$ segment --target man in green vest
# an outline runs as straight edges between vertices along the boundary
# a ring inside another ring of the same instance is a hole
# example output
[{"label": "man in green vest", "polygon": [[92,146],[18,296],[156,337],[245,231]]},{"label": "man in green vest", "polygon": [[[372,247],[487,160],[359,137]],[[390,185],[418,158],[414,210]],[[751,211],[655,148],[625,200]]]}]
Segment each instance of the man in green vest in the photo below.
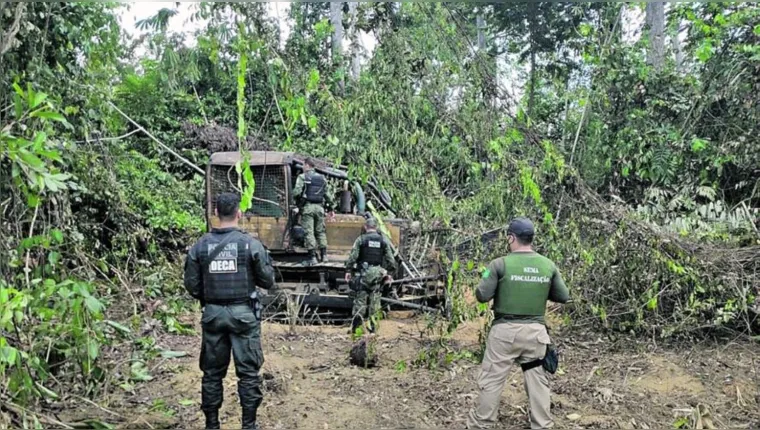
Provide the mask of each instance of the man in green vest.
[{"label": "man in green vest", "polygon": [[[492,261],[484,272],[476,293],[479,302],[486,303],[493,299],[494,320],[488,337],[480,375],[478,379],[479,397],[477,406],[469,411],[468,428],[487,428],[496,424],[501,394],[513,364],[527,364],[543,359],[551,342],[545,324],[545,312],[547,299],[557,303],[566,303],[570,299],[568,290],[555,264],[545,257],[533,251],[532,247],[535,231],[532,222],[526,218],[516,218],[510,224],[507,230],[510,253],[506,256]],[[548,428],[554,425],[550,412],[550,391],[547,373],[542,366],[525,366],[523,373],[530,409],[530,428]]]}]

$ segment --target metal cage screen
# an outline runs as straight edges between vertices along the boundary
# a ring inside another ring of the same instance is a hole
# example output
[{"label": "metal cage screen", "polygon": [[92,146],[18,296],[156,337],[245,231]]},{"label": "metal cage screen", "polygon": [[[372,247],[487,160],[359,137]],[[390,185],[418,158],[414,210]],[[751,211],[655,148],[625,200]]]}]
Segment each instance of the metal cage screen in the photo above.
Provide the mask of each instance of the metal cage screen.
[{"label": "metal cage screen", "polygon": [[[251,166],[255,182],[254,200],[250,209],[245,214],[249,216],[258,216],[279,218],[284,216],[287,212],[285,166]],[[214,165],[211,169],[210,197],[209,208],[210,213],[214,213],[216,202],[216,197],[223,192],[236,192],[238,176],[234,166]]]}]

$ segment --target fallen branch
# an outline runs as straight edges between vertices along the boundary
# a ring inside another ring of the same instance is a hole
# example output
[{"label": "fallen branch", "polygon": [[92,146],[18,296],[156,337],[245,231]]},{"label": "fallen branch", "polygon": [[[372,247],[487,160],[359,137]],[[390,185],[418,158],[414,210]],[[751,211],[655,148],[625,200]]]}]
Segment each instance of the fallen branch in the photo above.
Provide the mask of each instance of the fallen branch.
[{"label": "fallen branch", "polygon": [[427,306],[421,305],[414,303],[391,299],[386,297],[381,297],[381,301],[392,304],[413,309],[421,310],[421,311],[429,313],[437,313],[438,310]]},{"label": "fallen branch", "polygon": [[163,143],[144,128],[128,116],[122,111],[114,104],[110,101],[106,101],[106,103],[116,110],[120,114],[131,123],[140,130],[157,143],[163,148],[176,157],[185,164],[192,168],[201,174],[205,176],[205,171],[182,156]]},{"label": "fallen branch", "polygon": [[75,428],[56,419],[40,413],[33,412],[23,407],[11,402],[4,400],[2,400],[3,407],[19,415],[27,414],[30,415],[35,416],[40,423],[44,423],[58,426],[62,427],[66,429],[73,429]]}]

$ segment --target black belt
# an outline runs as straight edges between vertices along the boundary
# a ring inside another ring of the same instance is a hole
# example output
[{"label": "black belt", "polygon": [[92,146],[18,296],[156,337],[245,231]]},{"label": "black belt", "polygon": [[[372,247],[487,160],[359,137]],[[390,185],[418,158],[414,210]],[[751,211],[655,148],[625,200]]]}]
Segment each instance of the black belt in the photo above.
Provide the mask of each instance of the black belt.
[{"label": "black belt", "polygon": [[539,359],[526,363],[524,363],[520,364],[522,371],[525,372],[527,371],[543,365],[544,360],[543,359]]},{"label": "black belt", "polygon": [[206,300],[205,303],[207,304],[211,304],[220,306],[224,306],[244,304],[248,304],[250,299],[246,298],[245,298],[240,299],[218,300]]}]

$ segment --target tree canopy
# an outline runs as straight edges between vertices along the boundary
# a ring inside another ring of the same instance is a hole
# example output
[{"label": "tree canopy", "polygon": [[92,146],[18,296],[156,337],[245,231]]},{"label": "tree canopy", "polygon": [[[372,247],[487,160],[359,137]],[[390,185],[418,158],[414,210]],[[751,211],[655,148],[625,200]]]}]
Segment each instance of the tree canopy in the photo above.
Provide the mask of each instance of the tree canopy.
[{"label": "tree canopy", "polygon": [[[691,336],[724,331],[759,334],[760,291],[757,268],[760,237],[760,9],[753,3],[679,3],[670,5],[655,44],[641,21],[641,37],[624,37],[626,13],[640,6],[615,3],[365,3],[332,11],[325,3],[296,2],[290,7],[288,35],[263,3],[196,3],[192,18],[204,24],[192,37],[171,30],[177,6],[172,4],[136,24],[144,35],[129,38],[116,19],[124,5],[113,2],[4,3],[0,3],[0,118],[0,372],[7,381],[0,394],[31,404],[70,386],[90,395],[102,388],[111,346],[124,338],[135,343],[135,356],[152,350],[132,333],[140,329],[145,300],[161,298],[165,304],[148,312],[175,332],[188,329],[175,318],[184,307],[177,269],[185,248],[204,231],[204,177],[134,126],[116,107],[189,162],[203,167],[214,149],[237,150],[236,141],[220,146],[200,144],[197,129],[236,129],[242,146],[296,151],[349,166],[350,173],[365,181],[373,175],[392,199],[400,217],[422,221],[423,232],[445,246],[503,225],[520,214],[537,220],[539,250],[560,263],[576,301],[570,315],[592,319],[601,329],[666,336]],[[477,280],[479,266],[507,249],[502,243],[445,261],[459,281],[452,294],[461,299]],[[358,31],[373,35],[376,45],[370,56],[358,46]],[[341,55],[333,49],[336,18],[345,30]],[[478,49],[477,15],[483,18],[486,49]],[[140,381],[146,370],[132,367],[128,382]],[[473,316],[475,311],[457,308],[457,320]]]}]

